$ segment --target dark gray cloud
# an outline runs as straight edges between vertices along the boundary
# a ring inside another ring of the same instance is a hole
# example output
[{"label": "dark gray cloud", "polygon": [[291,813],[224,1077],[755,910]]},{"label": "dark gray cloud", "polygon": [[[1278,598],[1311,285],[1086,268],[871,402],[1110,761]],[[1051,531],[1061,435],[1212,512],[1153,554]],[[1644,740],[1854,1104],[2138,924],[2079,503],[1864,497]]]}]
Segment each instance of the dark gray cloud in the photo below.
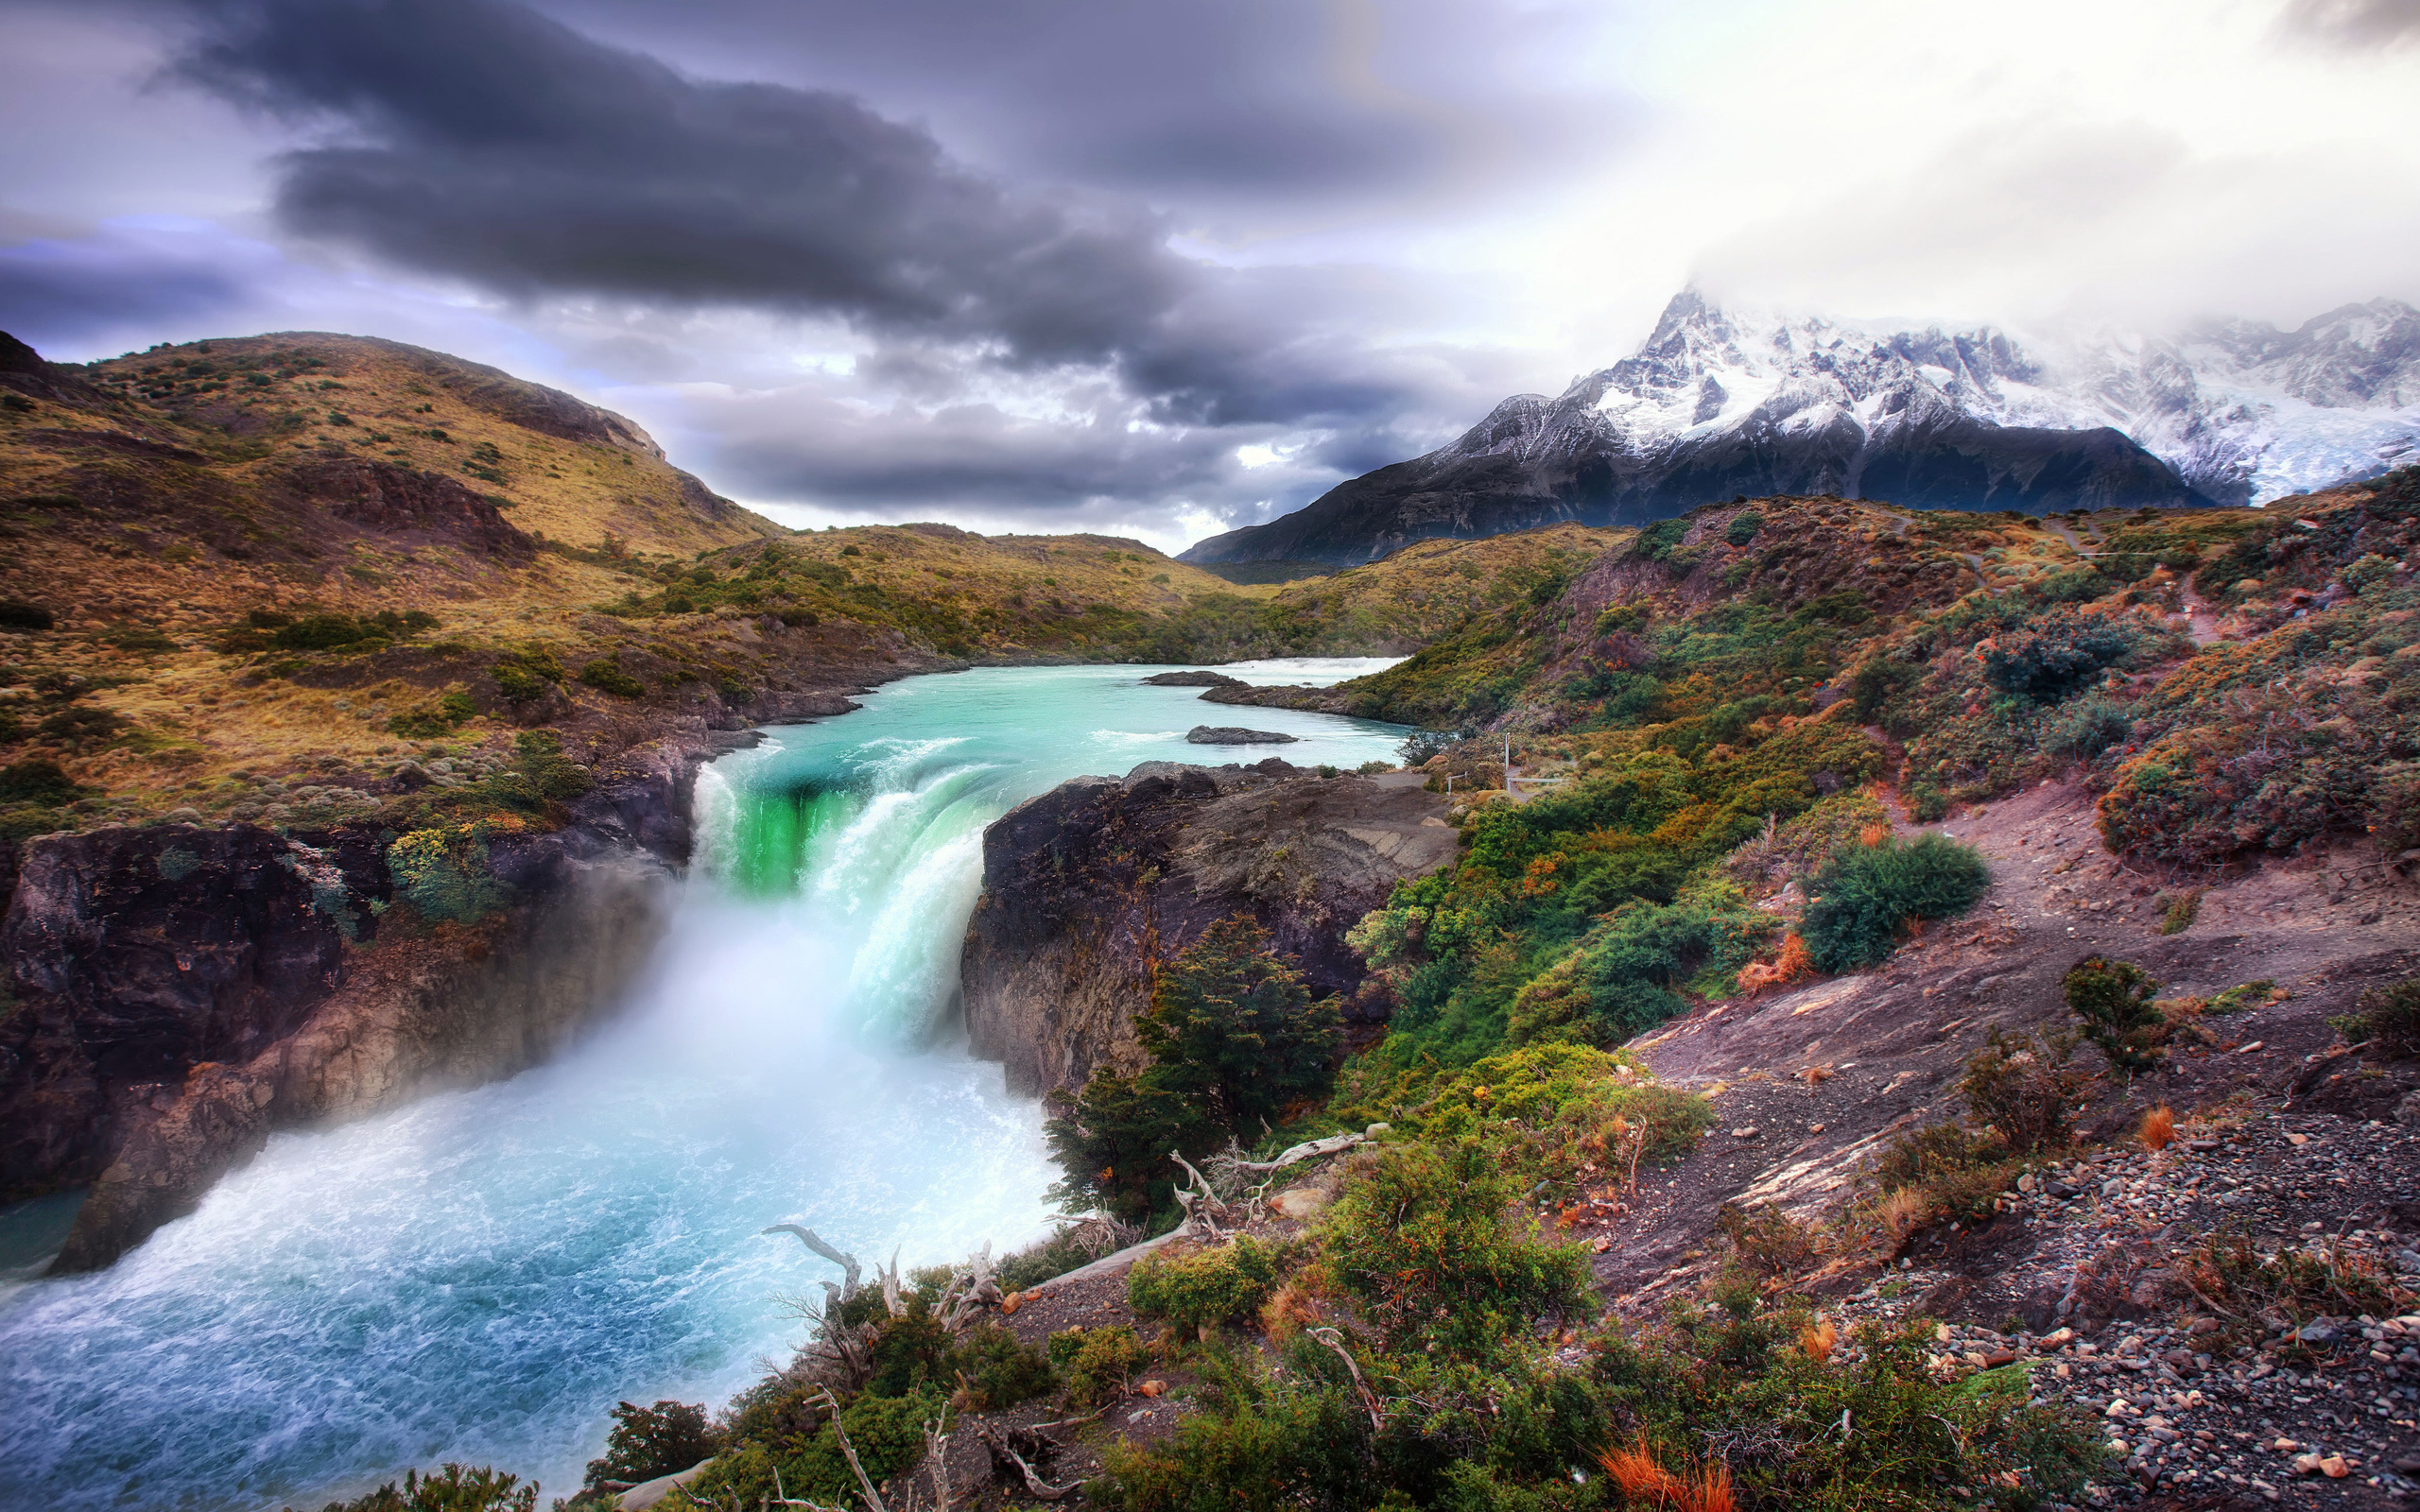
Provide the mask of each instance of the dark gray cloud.
[{"label": "dark gray cloud", "polygon": [[2290,0],[2280,18],[2287,30],[2337,45],[2356,49],[2420,42],[2420,0]]},{"label": "dark gray cloud", "polygon": [[[1406,276],[1354,268],[1224,268],[1176,252],[1165,219],[1132,198],[1013,190],[955,160],[928,131],[887,117],[850,94],[789,84],[701,80],[511,0],[190,0],[199,24],[173,74],[307,134],[274,162],[276,216],[293,233],[357,247],[392,265],[465,281],[533,306],[614,300],[658,310],[738,308],[844,322],[875,347],[858,359],[849,402],[786,402],[774,433],[710,437],[732,490],[833,505],[1060,510],[1081,499],[1137,509],[1153,497],[1225,514],[1264,510],[1272,486],[1305,495],[1310,486],[1291,474],[1242,476],[1234,448],[1287,427],[1363,438],[1347,448],[1367,455],[1429,399],[1468,386],[1446,363],[1374,345],[1360,326],[1380,310],[1411,302]],[[971,402],[1003,380],[1055,390],[1040,421]],[[1003,25],[988,12],[969,12],[977,35]]]},{"label": "dark gray cloud", "polygon": [[206,9],[206,29],[178,71],[231,98],[339,129],[342,138],[285,156],[275,208],[291,231],[354,243],[395,263],[519,296],[590,295],[833,313],[874,331],[995,346],[1001,359],[1022,366],[1113,361],[1175,302],[1198,270],[1167,250],[1157,221],[1129,205],[1013,196],[954,164],[932,139],[838,93],[689,79],[652,59],[602,45],[537,12],[497,0],[267,0]]},{"label": "dark gray cloud", "polygon": [[696,59],[704,71],[837,85],[936,123],[961,151],[1014,172],[1125,190],[1155,201],[1264,209],[1273,202],[1332,202],[1455,184],[1466,191],[1571,173],[1594,146],[1616,143],[1604,91],[1565,88],[1552,60],[1568,55],[1575,28],[1601,19],[1601,7],[1461,0],[1002,0],[977,6],[959,0],[725,0],[707,8],[683,0],[540,0],[552,14],[636,42],[657,55]]}]

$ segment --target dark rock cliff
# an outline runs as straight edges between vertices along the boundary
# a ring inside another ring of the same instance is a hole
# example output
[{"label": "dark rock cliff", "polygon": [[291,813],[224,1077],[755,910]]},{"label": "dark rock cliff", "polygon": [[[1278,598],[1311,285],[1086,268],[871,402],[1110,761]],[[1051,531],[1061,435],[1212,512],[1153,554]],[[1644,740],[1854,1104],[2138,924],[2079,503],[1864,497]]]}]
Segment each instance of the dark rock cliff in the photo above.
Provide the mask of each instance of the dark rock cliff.
[{"label": "dark rock cliff", "polygon": [[219,1176],[251,1157],[273,1130],[373,1111],[435,1085],[464,1085],[510,1074],[544,1059],[614,997],[658,937],[669,868],[687,860],[690,783],[699,759],[748,737],[709,737],[646,747],[618,762],[561,831],[494,843],[489,865],[512,904],[470,925],[381,929],[391,885],[375,837],[356,832],[281,833],[250,825],[108,830],[29,841],[14,858],[14,885],[0,934],[9,1007],[0,1022],[0,1193],[12,1196],[91,1184],[56,1270],[100,1267],[195,1205]]},{"label": "dark rock cliff", "polygon": [[1314,991],[1346,998],[1348,1018],[1385,1017],[1343,936],[1400,881],[1448,863],[1458,845],[1440,799],[1421,790],[1417,776],[1321,779],[1272,758],[1249,768],[1147,763],[1123,779],[1078,778],[1019,806],[986,830],[984,891],[970,926],[962,965],[966,1022],[975,1053],[1003,1062],[1011,1090],[1046,1093],[1077,1089],[1099,1066],[1129,1070],[1139,1062],[1131,1021],[1148,1004],[1154,970],[1222,918],[1248,913],[1271,933],[1276,948],[1297,957]]}]

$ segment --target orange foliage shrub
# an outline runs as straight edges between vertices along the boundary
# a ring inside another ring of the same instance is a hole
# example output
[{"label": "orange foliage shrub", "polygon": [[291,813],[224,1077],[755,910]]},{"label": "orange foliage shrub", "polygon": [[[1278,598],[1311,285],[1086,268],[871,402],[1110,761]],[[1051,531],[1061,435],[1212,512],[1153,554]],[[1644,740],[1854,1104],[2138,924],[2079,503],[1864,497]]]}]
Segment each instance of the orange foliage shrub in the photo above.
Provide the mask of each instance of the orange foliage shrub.
[{"label": "orange foliage shrub", "polygon": [[2138,1137],[2145,1147],[2153,1152],[2163,1149],[2177,1139],[2172,1110],[2167,1105],[2161,1105],[2145,1113],[2138,1131]]},{"label": "orange foliage shrub", "polygon": [[1628,1504],[1656,1509],[1660,1512],[1736,1512],[1737,1502],[1726,1468],[1717,1461],[1677,1474],[1664,1467],[1643,1436],[1629,1447],[1610,1449],[1599,1455],[1599,1463],[1621,1489]]},{"label": "orange foliage shrub", "polygon": [[1813,967],[1810,954],[1805,940],[1793,931],[1786,936],[1777,958],[1773,963],[1752,962],[1737,972],[1737,982],[1742,993],[1753,994],[1797,980],[1812,972]]}]

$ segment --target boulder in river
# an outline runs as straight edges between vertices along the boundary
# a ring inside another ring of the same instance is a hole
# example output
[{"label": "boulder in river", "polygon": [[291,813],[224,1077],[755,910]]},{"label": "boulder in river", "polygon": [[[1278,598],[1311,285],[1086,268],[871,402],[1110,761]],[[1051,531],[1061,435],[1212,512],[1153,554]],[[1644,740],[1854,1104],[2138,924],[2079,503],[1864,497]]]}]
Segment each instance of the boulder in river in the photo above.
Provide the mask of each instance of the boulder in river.
[{"label": "boulder in river", "polygon": [[1298,737],[1289,734],[1234,727],[1196,726],[1187,733],[1186,740],[1191,745],[1253,745],[1295,743]]},{"label": "boulder in river", "polygon": [[1188,670],[1153,675],[1140,679],[1145,685],[1177,687],[1239,687],[1248,685],[1240,679],[1210,670]]}]

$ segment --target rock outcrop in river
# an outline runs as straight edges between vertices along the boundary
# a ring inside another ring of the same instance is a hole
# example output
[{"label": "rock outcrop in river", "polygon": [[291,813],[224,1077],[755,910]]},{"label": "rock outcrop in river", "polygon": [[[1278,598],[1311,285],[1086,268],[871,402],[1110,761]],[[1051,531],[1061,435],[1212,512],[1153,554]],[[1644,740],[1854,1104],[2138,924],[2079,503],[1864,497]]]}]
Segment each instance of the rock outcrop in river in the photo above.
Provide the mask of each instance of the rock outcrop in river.
[{"label": "rock outcrop in river", "polygon": [[1456,852],[1457,832],[1444,823],[1443,799],[1421,789],[1417,774],[1322,779],[1272,758],[1247,768],[1146,763],[1122,779],[1079,778],[1020,805],[985,831],[984,893],[971,922],[962,965],[966,1020],[975,1053],[1003,1062],[1011,1090],[1046,1093],[1079,1088],[1098,1065],[1128,1070],[1139,1057],[1131,1022],[1149,1001],[1153,970],[1219,919],[1250,913],[1302,967],[1314,991],[1345,997],[1349,1018],[1384,1018],[1387,1006],[1363,989],[1363,968],[1342,936],[1400,881],[1443,866]]}]

